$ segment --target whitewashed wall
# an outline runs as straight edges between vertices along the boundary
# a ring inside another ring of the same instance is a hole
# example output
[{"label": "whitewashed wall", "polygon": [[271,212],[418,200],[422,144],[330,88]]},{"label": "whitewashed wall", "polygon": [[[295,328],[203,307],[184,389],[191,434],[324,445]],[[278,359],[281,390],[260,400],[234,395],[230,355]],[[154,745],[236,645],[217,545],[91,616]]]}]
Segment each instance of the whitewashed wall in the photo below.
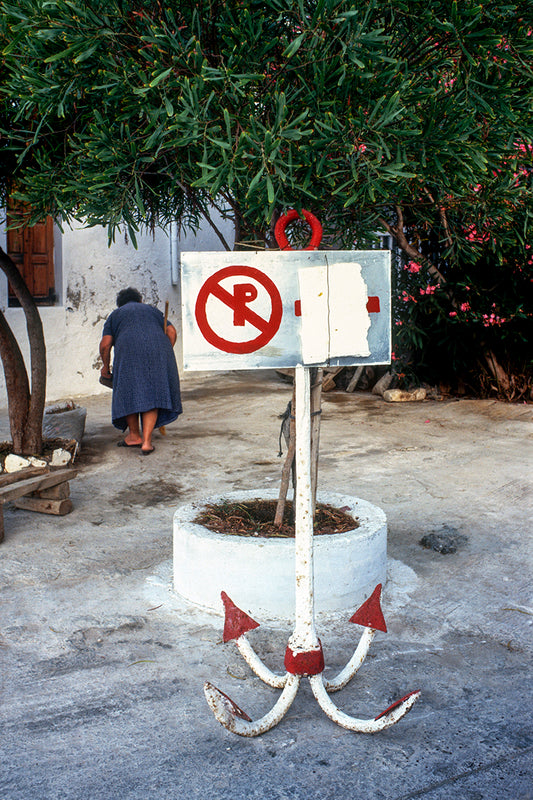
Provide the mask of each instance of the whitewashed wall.
[{"label": "whitewashed wall", "polygon": [[[195,236],[191,233],[180,238],[173,253],[171,246],[172,237],[162,230],[138,238],[138,249],[134,248],[124,235],[117,234],[115,243],[108,248],[106,228],[66,229],[64,233],[55,232],[55,250],[57,306],[40,308],[47,350],[47,401],[53,401],[110,391],[99,385],[99,344],[105,319],[116,306],[116,295],[120,289],[133,285],[141,292],[145,301],[164,310],[165,302],[169,300],[169,318],[180,333],[181,325],[179,277],[179,252],[183,250],[222,250],[222,244],[208,225]],[[29,351],[23,309],[8,307],[7,280],[0,271],[0,306],[21,347],[29,370]],[[0,370],[0,408],[7,408],[4,375]],[[218,222],[229,244],[233,245],[232,232],[228,224]],[[6,238],[3,229],[0,233],[0,244],[5,250]],[[176,356],[181,364],[181,348],[179,340],[176,346]]]}]

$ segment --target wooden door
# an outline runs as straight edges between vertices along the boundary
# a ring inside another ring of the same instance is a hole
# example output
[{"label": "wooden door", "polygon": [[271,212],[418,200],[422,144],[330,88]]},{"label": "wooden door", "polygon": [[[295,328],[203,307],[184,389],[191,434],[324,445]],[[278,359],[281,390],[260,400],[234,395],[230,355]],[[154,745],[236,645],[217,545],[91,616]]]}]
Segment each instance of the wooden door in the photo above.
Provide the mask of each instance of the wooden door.
[{"label": "wooden door", "polygon": [[[31,294],[39,304],[52,304],[55,298],[54,289],[54,263],[53,259],[54,243],[54,229],[52,217],[48,217],[43,221],[29,227],[14,228],[7,231],[7,251],[21,273]],[[10,301],[15,297],[10,286],[9,295]],[[8,211],[8,226],[12,217]]]}]

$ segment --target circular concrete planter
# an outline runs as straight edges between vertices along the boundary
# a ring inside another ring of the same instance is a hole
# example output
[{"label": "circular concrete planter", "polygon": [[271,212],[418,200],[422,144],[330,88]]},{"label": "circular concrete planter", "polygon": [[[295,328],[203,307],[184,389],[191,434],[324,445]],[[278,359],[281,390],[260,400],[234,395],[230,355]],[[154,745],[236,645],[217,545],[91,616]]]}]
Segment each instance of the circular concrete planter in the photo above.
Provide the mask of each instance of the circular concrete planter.
[{"label": "circular concrete planter", "polygon": [[[219,613],[224,613],[220,595],[223,589],[238,607],[260,620],[294,619],[295,591],[294,539],[231,536],[210,531],[192,521],[207,504],[216,504],[226,500],[249,501],[255,499],[277,499],[278,492],[272,490],[229,493],[182,506],[174,514],[174,589],[181,596],[194,604]],[[385,584],[387,535],[386,516],[382,510],[363,500],[350,496],[327,492],[319,494],[318,502],[345,509],[360,522],[360,527],[345,533],[315,536],[314,541],[314,580],[316,613],[355,612],[379,582]]]}]

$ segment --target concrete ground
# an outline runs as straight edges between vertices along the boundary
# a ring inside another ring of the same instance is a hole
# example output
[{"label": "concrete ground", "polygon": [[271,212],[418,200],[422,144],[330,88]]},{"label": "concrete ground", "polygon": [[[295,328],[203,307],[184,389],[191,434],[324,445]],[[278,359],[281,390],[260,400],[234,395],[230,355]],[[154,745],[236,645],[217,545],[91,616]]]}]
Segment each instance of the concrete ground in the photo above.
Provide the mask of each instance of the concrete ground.
[{"label": "concrete ground", "polygon": [[[171,592],[172,518],[177,504],[224,491],[277,486],[281,465],[278,453],[279,416],[290,398],[291,388],[271,372],[184,375],[184,415],[155,440],[156,452],[148,458],[115,447],[120,437],[109,422],[110,394],[78,399],[89,411],[77,478],[72,484],[73,513],[57,518],[5,506],[6,539],[0,546],[1,615],[0,624],[0,800],[148,800],[153,799],[250,800],[412,800],[524,800],[533,798],[533,742],[531,676],[533,608],[531,538],[531,406],[472,400],[391,404],[369,394],[328,393],[323,399],[320,488],[354,494],[381,506],[388,516],[390,573],[383,604],[389,633],[379,633],[359,674],[333,699],[348,713],[370,718],[413,688],[423,692],[412,712],[391,729],[373,736],[352,733],[332,723],[317,706],[305,681],[287,715],[276,728],[256,739],[243,739],[228,732],[215,721],[202,694],[203,681],[212,680],[254,718],[266,713],[279,694],[252,675],[232,643],[222,644],[222,618],[191,608]],[[350,658],[360,630],[343,619],[318,617],[317,627],[324,646],[328,674],[335,674]],[[249,638],[271,668],[281,670],[289,629],[269,625],[252,632]],[[427,533],[456,537],[457,551],[446,555],[418,544]],[[9,438],[5,413],[0,438]]]}]

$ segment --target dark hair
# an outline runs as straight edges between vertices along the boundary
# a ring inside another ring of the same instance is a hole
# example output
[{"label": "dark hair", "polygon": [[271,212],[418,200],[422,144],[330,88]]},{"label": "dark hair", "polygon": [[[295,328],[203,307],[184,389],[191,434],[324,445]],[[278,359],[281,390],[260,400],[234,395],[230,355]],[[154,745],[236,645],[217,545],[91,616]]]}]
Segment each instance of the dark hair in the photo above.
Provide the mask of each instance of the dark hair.
[{"label": "dark hair", "polygon": [[135,302],[142,303],[142,297],[139,291],[133,287],[129,287],[122,290],[118,293],[116,300],[117,307],[120,307],[130,302]]}]

